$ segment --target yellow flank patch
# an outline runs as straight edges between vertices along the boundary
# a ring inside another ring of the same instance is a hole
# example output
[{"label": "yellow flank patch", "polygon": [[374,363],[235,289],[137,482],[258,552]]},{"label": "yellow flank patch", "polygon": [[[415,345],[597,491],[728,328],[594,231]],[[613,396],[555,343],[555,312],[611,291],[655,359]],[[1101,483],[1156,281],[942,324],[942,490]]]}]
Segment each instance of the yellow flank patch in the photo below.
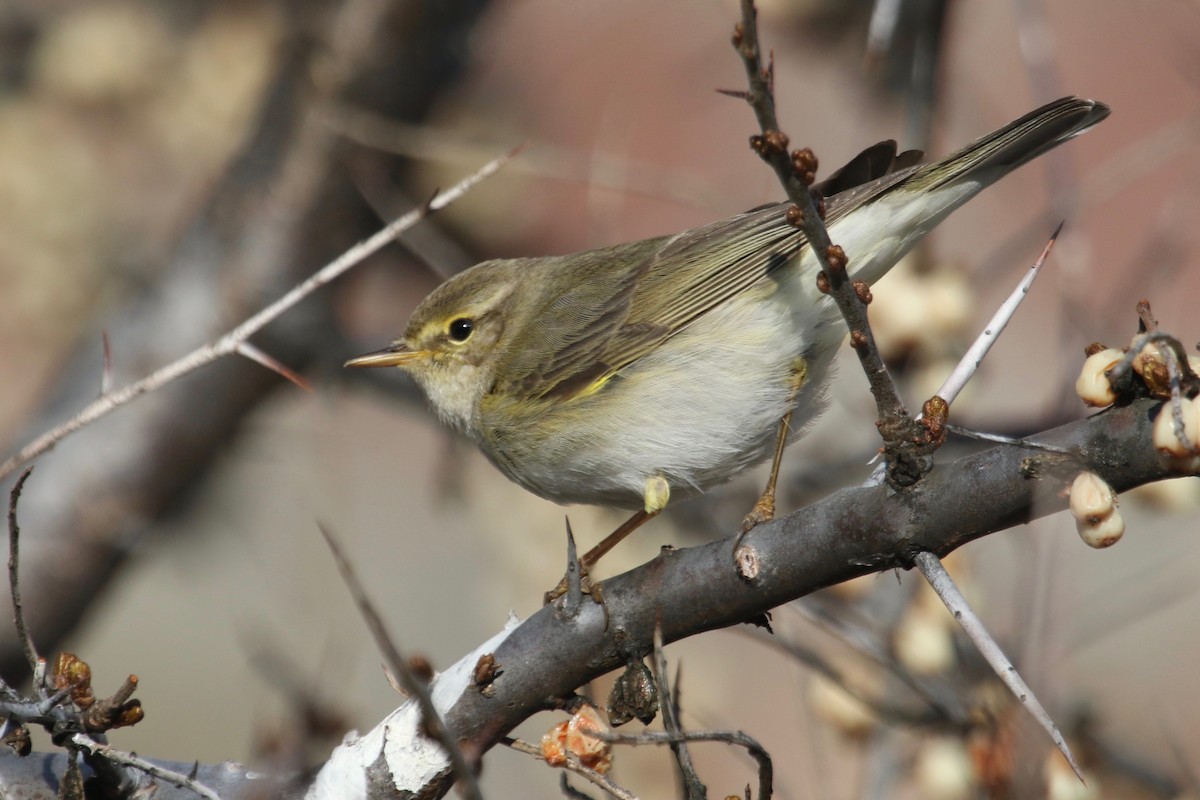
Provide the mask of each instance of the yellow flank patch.
[{"label": "yellow flank patch", "polygon": [[581,391],[573,395],[573,399],[583,398],[591,395],[599,391],[605,386],[615,373],[610,372],[602,376],[588,385]]}]

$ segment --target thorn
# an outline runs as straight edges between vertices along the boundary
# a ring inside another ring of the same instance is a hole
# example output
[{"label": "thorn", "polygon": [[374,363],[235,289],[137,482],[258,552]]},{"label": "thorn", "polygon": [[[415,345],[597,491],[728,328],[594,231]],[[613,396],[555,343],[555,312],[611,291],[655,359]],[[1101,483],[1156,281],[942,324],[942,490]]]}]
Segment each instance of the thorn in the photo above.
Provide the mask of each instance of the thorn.
[{"label": "thorn", "polygon": [[568,619],[572,619],[577,615],[582,604],[582,568],[578,558],[576,545],[569,517],[565,517],[567,540],[568,567],[566,575],[567,583],[567,592],[563,604],[563,613]]},{"label": "thorn", "polygon": [[281,362],[247,342],[242,342],[237,345],[236,351],[245,357],[275,372],[305,391],[312,393],[315,389],[307,380]]},{"label": "thorn", "polygon": [[748,102],[753,98],[750,92],[743,90],[717,88],[715,91],[720,94],[731,97],[744,100]]},{"label": "thorn", "polygon": [[101,333],[103,354],[102,359],[102,372],[100,384],[100,396],[106,395],[110,392],[112,383],[111,366],[111,349],[109,337],[106,329],[102,329]]},{"label": "thorn", "polygon": [[422,216],[426,216],[435,211],[434,202],[441,192],[440,187],[435,187],[432,193],[423,203],[421,207]]}]

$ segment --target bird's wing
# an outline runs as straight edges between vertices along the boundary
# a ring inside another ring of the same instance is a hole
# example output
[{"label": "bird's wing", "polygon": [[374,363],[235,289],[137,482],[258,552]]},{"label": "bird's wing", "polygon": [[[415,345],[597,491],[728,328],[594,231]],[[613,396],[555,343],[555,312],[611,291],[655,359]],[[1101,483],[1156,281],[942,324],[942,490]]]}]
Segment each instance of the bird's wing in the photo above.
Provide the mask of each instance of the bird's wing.
[{"label": "bird's wing", "polygon": [[[538,342],[540,346],[507,353],[497,373],[507,376],[493,390],[511,398],[556,396],[565,400],[598,391],[608,379],[699,318],[788,264],[806,245],[806,236],[784,218],[788,204],[781,202],[673,236],[549,259],[547,270],[568,264],[590,278],[549,299],[531,322],[532,331],[517,338],[524,342]],[[903,181],[912,172],[913,150],[897,156],[894,141],[869,148],[819,186],[839,192],[826,200],[826,221],[828,225]],[[580,258],[589,259],[586,269],[579,269]]]}]

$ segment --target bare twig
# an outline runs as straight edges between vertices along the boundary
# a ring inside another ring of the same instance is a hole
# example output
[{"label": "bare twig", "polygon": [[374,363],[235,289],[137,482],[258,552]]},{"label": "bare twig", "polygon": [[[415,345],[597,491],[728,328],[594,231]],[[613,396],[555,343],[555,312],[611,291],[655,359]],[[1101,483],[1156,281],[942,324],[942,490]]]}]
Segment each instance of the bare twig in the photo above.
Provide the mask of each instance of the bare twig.
[{"label": "bare twig", "polygon": [[101,330],[102,346],[102,371],[99,394],[101,397],[111,391],[112,379],[112,360],[111,345],[107,330]]},{"label": "bare twig", "polygon": [[312,385],[302,376],[272,356],[248,342],[242,341],[235,349],[237,353],[275,372],[284,378],[305,391],[314,392]]},{"label": "bare twig", "polygon": [[[678,717],[677,698],[672,695],[667,676],[668,668],[663,645],[661,625],[656,623],[653,640],[654,648],[654,671],[661,703],[662,720],[667,733],[677,737],[683,733]],[[688,800],[704,800],[707,796],[707,789],[700,780],[684,740],[680,739],[669,744],[675,757],[685,789]]]},{"label": "bare twig", "polygon": [[[703,207],[717,205],[722,195],[718,188],[688,172],[666,168],[659,163],[629,159],[602,152],[586,152],[566,147],[557,147],[544,142],[530,142],[521,160],[512,166],[514,172],[554,181],[573,182],[651,198],[665,198],[688,206]],[[503,144],[500,137],[478,139],[465,136],[458,130],[392,119],[344,102],[329,111],[323,120],[337,134],[362,146],[415,159],[453,164],[474,163],[511,144]]]},{"label": "bare twig", "polygon": [[[611,781],[608,777],[581,763],[579,759],[568,752],[566,760],[561,766],[565,771],[578,775],[592,783],[619,800],[639,800],[636,795]],[[539,760],[544,760],[540,748],[522,740],[509,737],[505,737],[501,742],[512,749],[529,755]]]},{"label": "bare twig", "polygon": [[32,472],[32,468],[27,468],[20,476],[11,490],[8,509],[9,550],[8,573],[16,633],[21,643],[30,669],[35,678],[34,691],[40,694],[43,688],[40,680],[38,680],[40,659],[25,622],[19,586],[19,541],[20,535],[17,517],[17,507],[21,492],[26,481]]},{"label": "bare twig", "polygon": [[514,150],[491,161],[447,191],[440,193],[423,206],[408,212],[367,239],[349,249],[278,299],[224,335],[141,379],[114,391],[106,393],[88,405],[72,418],[39,436],[0,465],[0,481],[28,462],[51,449],[65,437],[137,398],[239,349],[253,335],[300,301],[379,250],[400,234],[430,214],[452,203],[480,182],[494,174],[519,152]]},{"label": "bare twig", "polygon": [[936,393],[951,405],[965,385],[975,373],[982,361],[1005,328],[1028,293],[1033,282],[1037,278],[1064,225],[1061,221],[1052,234],[1040,255],[1010,295],[1000,306]]},{"label": "bare twig", "polygon": [[1070,455],[1070,452],[1061,448],[1037,442],[1027,439],[971,430],[960,426],[946,424],[946,430],[951,433],[969,439],[1007,445],[1045,452]]},{"label": "bare twig", "polygon": [[614,744],[645,745],[670,745],[676,742],[696,742],[709,741],[736,745],[745,748],[758,765],[759,785],[759,800],[770,800],[773,792],[773,765],[769,754],[758,741],[741,731],[705,731],[673,733],[647,731],[639,734],[595,734],[599,737]]},{"label": "bare twig", "polygon": [[1083,776],[1063,736],[1054,722],[994,639],[968,604],[937,556],[928,552],[920,552],[914,558],[915,563],[956,620],[1002,681],[1018,700],[1049,735],[1082,783]]},{"label": "bare twig", "polygon": [[200,783],[191,776],[156,765],[133,754],[117,750],[108,745],[100,743],[83,733],[76,733],[69,740],[71,746],[87,753],[91,756],[119,764],[142,772],[155,778],[192,791],[199,796],[208,800],[222,800],[216,792]]},{"label": "bare twig", "polygon": [[[1023,301],[1045,262],[1065,223],[1060,222],[1048,241],[1041,254],[1010,295],[998,308],[984,329],[962,357],[936,393],[947,405],[951,405],[974,374]],[[942,421],[942,426],[946,431],[987,441],[1025,446],[1039,450],[1044,446],[1000,436],[968,432]],[[886,465],[880,464],[866,483],[871,486],[881,483],[886,477]],[[920,419],[924,416],[920,413],[916,419]]]},{"label": "bare twig", "polygon": [[356,574],[331,532],[324,525],[318,524],[319,529],[356,604],[390,670],[411,698],[415,699],[421,712],[425,730],[429,736],[439,742],[446,752],[455,775],[459,779],[465,796],[470,800],[483,800],[475,774],[458,743],[445,724],[432,699],[427,683],[414,672],[409,661],[402,656]]},{"label": "bare twig", "polygon": [[754,111],[762,133],[752,138],[752,147],[774,170],[788,197],[798,212],[798,222],[813,249],[822,272],[828,280],[828,293],[835,301],[851,333],[851,342],[866,376],[876,402],[880,431],[889,450],[902,440],[912,440],[917,432],[911,430],[915,424],[909,416],[883,363],[868,322],[865,304],[856,291],[846,270],[847,260],[841,248],[832,244],[808,185],[797,169],[798,164],[809,163],[815,168],[815,156],[808,150],[787,151],[788,137],[781,131],[776,117],[773,92],[773,64],[763,67],[756,21],[757,14],[753,0],[741,0],[741,21],[735,29],[733,40],[746,72],[749,91],[743,95]]}]

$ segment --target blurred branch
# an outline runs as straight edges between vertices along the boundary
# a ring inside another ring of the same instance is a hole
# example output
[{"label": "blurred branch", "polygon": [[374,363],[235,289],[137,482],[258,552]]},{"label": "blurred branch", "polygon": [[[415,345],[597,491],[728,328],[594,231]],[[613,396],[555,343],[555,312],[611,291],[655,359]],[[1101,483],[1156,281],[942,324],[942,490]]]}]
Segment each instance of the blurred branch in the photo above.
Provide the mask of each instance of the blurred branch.
[{"label": "blurred branch", "polygon": [[437,195],[428,203],[394,221],[369,238],[352,247],[280,298],[213,342],[205,344],[139,380],[101,396],[70,419],[43,434],[0,465],[0,480],[5,479],[17,469],[53,448],[66,437],[143,395],[153,392],[227,355],[244,352],[245,357],[274,371],[284,373],[269,363],[275,360],[246,344],[249,338],[314,292],[378,251],[430,213],[444,208],[478,183],[498,171],[512,154],[493,160],[448,190]]},{"label": "blurred branch", "polygon": [[[213,191],[158,283],[100,324],[109,334],[115,361],[125,364],[161,364],[225,327],[223,318],[261,307],[263,293],[280,292],[378,226],[338,163],[338,136],[322,123],[324,105],[351,97],[393,116],[418,119],[459,71],[467,50],[460,45],[482,9],[482,1],[455,3],[430,14],[421,3],[351,0],[337,5],[311,2],[292,6],[287,15],[294,22],[260,114],[241,154]],[[244,359],[223,359],[140,400],[138,414],[114,414],[59,443],[54,457],[40,459],[40,480],[26,489],[22,513],[29,534],[21,545],[25,603],[30,629],[43,648],[50,648],[78,622],[140,536],[181,501],[236,436],[243,420],[284,383],[270,372]],[[299,373],[313,363],[334,363],[347,351],[327,297],[321,294],[256,334],[256,346]],[[97,341],[83,343],[39,417],[29,424],[30,439],[60,424],[95,398],[96,374],[103,363]],[[0,675],[13,676],[23,671],[24,657],[15,640],[0,640]],[[379,15],[405,16],[404,24],[383,24]],[[237,278],[222,285],[229,272]]]}]

